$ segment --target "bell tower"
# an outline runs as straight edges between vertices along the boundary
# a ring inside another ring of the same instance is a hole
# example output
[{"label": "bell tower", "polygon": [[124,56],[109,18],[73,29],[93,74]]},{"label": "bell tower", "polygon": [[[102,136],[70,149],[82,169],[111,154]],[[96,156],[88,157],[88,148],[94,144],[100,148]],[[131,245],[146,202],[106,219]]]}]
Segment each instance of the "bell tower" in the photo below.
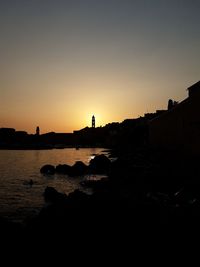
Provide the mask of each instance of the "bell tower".
[{"label": "bell tower", "polygon": [[36,135],[39,136],[40,134],[40,129],[38,125],[36,128]]},{"label": "bell tower", "polygon": [[95,116],[93,114],[92,119],[92,128],[95,128]]}]

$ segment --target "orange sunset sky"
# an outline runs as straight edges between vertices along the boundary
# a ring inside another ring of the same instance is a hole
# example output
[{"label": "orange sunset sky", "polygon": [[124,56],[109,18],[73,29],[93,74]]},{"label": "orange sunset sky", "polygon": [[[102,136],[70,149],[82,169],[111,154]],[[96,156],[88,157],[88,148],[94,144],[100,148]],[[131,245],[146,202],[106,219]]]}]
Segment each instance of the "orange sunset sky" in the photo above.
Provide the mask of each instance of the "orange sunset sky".
[{"label": "orange sunset sky", "polygon": [[132,0],[92,0],[65,0],[50,1],[26,0],[11,1],[1,0],[0,5],[0,116],[0,127],[12,127],[18,130],[23,130],[34,134],[36,126],[40,126],[42,132],[71,132],[91,125],[91,118],[94,113],[96,120],[96,126],[102,126],[110,122],[120,122],[127,118],[136,118],[148,112],[153,112],[157,109],[165,109],[169,98],[180,101],[187,97],[187,88],[200,79],[200,19],[199,15],[200,7],[200,1],[172,0],[167,1],[161,0]]}]

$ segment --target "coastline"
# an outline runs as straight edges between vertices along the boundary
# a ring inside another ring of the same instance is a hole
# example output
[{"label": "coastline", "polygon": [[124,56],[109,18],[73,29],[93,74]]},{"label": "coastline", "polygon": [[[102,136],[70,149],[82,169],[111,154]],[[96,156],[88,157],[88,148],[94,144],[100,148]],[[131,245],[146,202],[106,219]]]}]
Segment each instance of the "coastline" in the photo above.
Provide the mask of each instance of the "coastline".
[{"label": "coastline", "polygon": [[39,235],[43,233],[54,232],[65,232],[65,229],[73,229],[79,232],[80,226],[86,233],[95,227],[106,232],[108,227],[117,226],[119,227],[119,223],[130,231],[134,231],[139,227],[145,226],[147,230],[152,227],[178,227],[184,224],[195,226],[200,223],[200,213],[199,215],[200,201],[199,197],[200,189],[200,183],[197,177],[198,169],[197,160],[184,158],[180,155],[172,155],[159,151],[152,151],[145,148],[135,150],[121,153],[117,160],[112,163],[108,176],[109,177],[83,185],[88,186],[93,189],[93,195],[88,195],[79,190],[76,190],[68,195],[64,195],[56,191],[53,193],[55,198],[47,203],[36,218],[26,221],[23,225],[13,224],[4,220],[1,221],[1,231],[12,233],[17,229],[26,235],[26,233]]}]

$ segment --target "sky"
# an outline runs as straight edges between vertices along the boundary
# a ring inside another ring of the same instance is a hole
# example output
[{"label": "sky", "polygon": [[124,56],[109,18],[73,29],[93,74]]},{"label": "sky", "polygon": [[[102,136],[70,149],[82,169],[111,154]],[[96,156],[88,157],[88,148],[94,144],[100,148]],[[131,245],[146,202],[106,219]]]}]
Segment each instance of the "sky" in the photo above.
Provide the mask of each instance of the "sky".
[{"label": "sky", "polygon": [[154,112],[158,109],[166,109],[169,98],[180,101],[187,97],[187,88],[200,80],[200,0],[67,0],[0,0],[0,127],[10,127],[30,133],[35,133],[36,126],[40,126],[41,132],[72,132],[91,125],[92,114],[96,116],[96,126],[102,126],[111,122],[120,122],[128,118],[136,118],[148,112]]}]

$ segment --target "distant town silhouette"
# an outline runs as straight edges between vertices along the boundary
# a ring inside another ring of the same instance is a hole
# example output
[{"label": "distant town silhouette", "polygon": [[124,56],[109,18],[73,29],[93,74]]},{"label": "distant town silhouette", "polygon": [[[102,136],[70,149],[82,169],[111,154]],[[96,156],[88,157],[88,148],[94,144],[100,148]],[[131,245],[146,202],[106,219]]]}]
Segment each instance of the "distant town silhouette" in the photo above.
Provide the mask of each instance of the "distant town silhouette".
[{"label": "distant town silhouette", "polygon": [[91,127],[86,127],[72,133],[59,133],[51,132],[43,134],[40,134],[40,127],[37,125],[35,134],[29,134],[24,131],[17,131],[12,128],[0,128],[0,149],[46,149],[72,147],[107,147],[111,148],[127,146],[132,147],[137,147],[143,145],[149,145],[156,147],[174,149],[181,149],[191,153],[198,153],[200,149],[199,133],[200,129],[199,114],[200,92],[200,81],[199,81],[188,88],[189,97],[179,103],[175,100],[169,99],[165,110],[158,110],[154,113],[147,113],[138,118],[126,119],[122,122],[113,122],[108,124],[103,127],[95,127],[95,116],[93,115],[91,119]]}]

